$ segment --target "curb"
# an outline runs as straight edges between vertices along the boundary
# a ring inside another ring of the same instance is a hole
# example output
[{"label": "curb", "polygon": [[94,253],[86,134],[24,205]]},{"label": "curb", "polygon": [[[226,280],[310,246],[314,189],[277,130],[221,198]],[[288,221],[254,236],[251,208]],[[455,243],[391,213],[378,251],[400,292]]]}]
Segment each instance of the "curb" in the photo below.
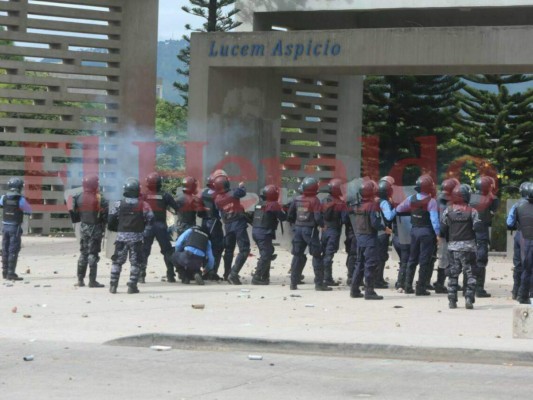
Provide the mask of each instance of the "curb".
[{"label": "curb", "polygon": [[234,351],[274,353],[338,357],[391,359],[434,362],[444,362],[528,366],[533,366],[533,352],[521,352],[477,349],[428,347],[354,343],[338,343],[316,342],[233,337],[194,335],[163,334],[156,333],[118,338],[104,343],[103,345],[137,347],[149,347],[153,345],[159,345],[170,346],[175,349],[199,351]]}]

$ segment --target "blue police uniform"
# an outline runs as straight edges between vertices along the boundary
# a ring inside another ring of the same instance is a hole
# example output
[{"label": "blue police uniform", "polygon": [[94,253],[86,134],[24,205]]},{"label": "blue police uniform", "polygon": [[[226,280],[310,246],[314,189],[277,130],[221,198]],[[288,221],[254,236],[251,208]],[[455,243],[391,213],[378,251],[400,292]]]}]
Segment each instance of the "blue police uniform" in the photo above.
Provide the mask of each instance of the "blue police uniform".
[{"label": "blue police uniform", "polygon": [[198,227],[194,227],[188,229],[179,236],[175,244],[175,252],[172,257],[172,262],[176,267],[183,283],[188,283],[193,276],[197,283],[201,285],[204,284],[203,280],[201,276],[202,268],[207,274],[214,269],[214,265],[215,261],[212,250],[212,246],[208,234]]},{"label": "blue police uniform", "polygon": [[31,215],[31,207],[25,198],[18,193],[10,191],[0,198],[0,205],[3,209],[3,228],[2,251],[2,275],[4,279],[13,279],[18,278],[16,274],[16,268],[21,245],[23,215]]}]

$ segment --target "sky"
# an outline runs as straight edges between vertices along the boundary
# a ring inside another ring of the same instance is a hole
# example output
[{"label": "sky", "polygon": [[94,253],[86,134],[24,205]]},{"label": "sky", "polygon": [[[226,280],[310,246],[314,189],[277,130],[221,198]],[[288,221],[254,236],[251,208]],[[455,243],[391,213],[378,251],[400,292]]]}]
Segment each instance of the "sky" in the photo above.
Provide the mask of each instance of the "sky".
[{"label": "sky", "polygon": [[188,14],[181,10],[182,6],[186,5],[190,6],[190,2],[187,0],[159,0],[159,31],[158,36],[159,40],[175,39],[177,40],[181,39],[182,35],[187,33],[184,27],[186,24],[190,24],[194,28],[199,27],[203,22],[202,18],[195,17]]}]

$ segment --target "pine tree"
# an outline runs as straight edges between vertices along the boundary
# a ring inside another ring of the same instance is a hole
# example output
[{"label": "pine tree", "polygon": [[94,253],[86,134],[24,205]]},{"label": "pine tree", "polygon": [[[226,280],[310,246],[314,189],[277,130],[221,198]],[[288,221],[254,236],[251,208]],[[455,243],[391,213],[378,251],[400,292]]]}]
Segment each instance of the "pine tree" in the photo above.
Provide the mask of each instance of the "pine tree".
[{"label": "pine tree", "polygon": [[487,85],[487,89],[493,88],[493,90],[480,89],[470,86],[466,86],[460,96],[460,105],[463,114],[460,123],[455,126],[458,132],[456,140],[457,147],[467,154],[485,159],[494,168],[499,172],[500,185],[519,185],[521,181],[529,179],[533,176],[533,145],[533,92],[532,88],[524,92],[511,93],[506,85],[533,81],[533,76],[525,75],[474,75],[465,77],[466,80],[477,85]]},{"label": "pine tree", "polygon": [[[202,28],[193,29],[188,23],[185,28],[190,31],[202,32],[229,31],[241,25],[241,22],[234,21],[233,18],[240,10],[235,8],[227,12],[224,9],[235,4],[237,0],[189,0],[193,7],[183,6],[182,10],[187,13],[205,19],[206,23],[203,23]],[[187,46],[181,50],[177,57],[181,62],[185,64],[185,68],[177,68],[178,74],[185,76],[188,82],[190,61],[190,37],[184,34],[183,39],[187,42]],[[188,104],[188,99],[189,83],[185,83],[175,82],[173,86],[181,92],[181,96],[184,100],[186,107]]]},{"label": "pine tree", "polygon": [[[363,134],[379,136],[380,142],[380,170],[382,175],[387,174],[396,162],[404,158],[419,158],[420,150],[415,139],[422,136],[436,136],[438,146],[444,146],[453,136],[452,124],[458,118],[457,94],[464,85],[459,77],[449,76],[370,76],[365,79],[363,126]],[[406,182],[414,180],[419,173],[418,168],[407,171]],[[438,166],[446,164],[448,153],[441,153],[439,159],[435,161]]]}]

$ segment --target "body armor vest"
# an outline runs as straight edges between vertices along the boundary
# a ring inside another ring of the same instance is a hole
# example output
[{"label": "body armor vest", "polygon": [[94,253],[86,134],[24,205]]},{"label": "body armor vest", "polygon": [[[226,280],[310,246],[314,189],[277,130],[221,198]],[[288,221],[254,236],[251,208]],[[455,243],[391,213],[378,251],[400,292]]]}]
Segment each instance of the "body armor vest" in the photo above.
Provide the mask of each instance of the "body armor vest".
[{"label": "body armor vest", "polygon": [[178,199],[178,204],[182,205],[178,213],[178,226],[194,226],[196,223],[196,216],[197,214],[195,198],[191,195],[186,194],[182,194]]},{"label": "body armor vest", "polygon": [[[8,222],[12,224],[21,224],[23,221],[23,212],[20,208],[19,204],[21,196],[16,196],[12,197],[4,196],[3,201],[3,221]],[[5,248],[4,251],[8,251]]]},{"label": "body armor vest", "polygon": [[516,210],[517,214],[517,219],[519,222],[521,232],[523,238],[529,240],[533,240],[533,203],[525,202],[518,206]]},{"label": "body armor vest", "polygon": [[144,231],[145,225],[144,216],[141,202],[133,204],[126,203],[123,199],[120,204],[119,215],[118,232],[128,232],[141,233]]},{"label": "body armor vest", "polygon": [[276,230],[277,226],[277,217],[275,212],[266,212],[266,206],[267,202],[263,201],[256,205],[254,212],[253,219],[253,228],[263,228],[272,230]]},{"label": "body armor vest", "polygon": [[475,239],[475,234],[473,228],[472,211],[467,209],[465,210],[455,209],[452,207],[448,207],[449,229],[449,241],[467,241]]},{"label": "body armor vest", "polygon": [[341,207],[343,204],[341,201],[330,196],[326,200],[325,206],[324,217],[324,221],[326,228],[331,228],[339,230],[341,229],[342,225]]},{"label": "body armor vest", "polygon": [[213,195],[208,188],[206,188],[202,191],[201,198],[203,203],[206,210],[205,211],[205,215],[204,219],[213,219],[217,218],[217,215],[215,211],[216,208]]},{"label": "body armor vest", "polygon": [[314,198],[307,198],[303,196],[299,196],[294,200],[296,209],[296,218],[295,225],[298,226],[315,227],[315,222],[313,210],[311,209]]},{"label": "body armor vest", "polygon": [[161,222],[166,222],[166,204],[164,200],[164,193],[160,192],[155,193],[150,191],[146,196],[146,201],[150,206],[153,212],[154,216],[154,221]]},{"label": "body armor vest", "polygon": [[419,201],[414,194],[410,199],[411,213],[411,223],[413,227],[432,227],[431,223],[430,214],[428,210],[428,206],[431,199],[430,195]]},{"label": "body armor vest", "polygon": [[372,202],[365,202],[359,205],[355,205],[354,231],[356,235],[370,235],[377,234],[377,230],[372,226],[371,219],[371,212],[374,211],[373,208],[374,203]]},{"label": "body armor vest", "polygon": [[80,218],[80,222],[88,224],[94,225],[100,222],[100,197],[97,193],[93,192],[82,192],[76,199],[76,206],[79,211]]},{"label": "body armor vest", "polygon": [[202,251],[207,255],[208,239],[208,235],[200,229],[196,228],[191,228],[191,232],[187,239],[185,243],[185,247],[189,246]]},{"label": "body armor vest", "polygon": [[478,211],[479,218],[482,223],[486,226],[490,226],[492,222],[492,217],[491,208],[493,200],[492,197],[487,196],[477,193],[471,195],[470,206]]},{"label": "body armor vest", "polygon": [[237,219],[244,213],[244,209],[241,204],[240,200],[232,196],[230,192],[228,192],[217,196],[216,200],[216,204],[222,215],[222,220],[225,224],[233,221]]}]

